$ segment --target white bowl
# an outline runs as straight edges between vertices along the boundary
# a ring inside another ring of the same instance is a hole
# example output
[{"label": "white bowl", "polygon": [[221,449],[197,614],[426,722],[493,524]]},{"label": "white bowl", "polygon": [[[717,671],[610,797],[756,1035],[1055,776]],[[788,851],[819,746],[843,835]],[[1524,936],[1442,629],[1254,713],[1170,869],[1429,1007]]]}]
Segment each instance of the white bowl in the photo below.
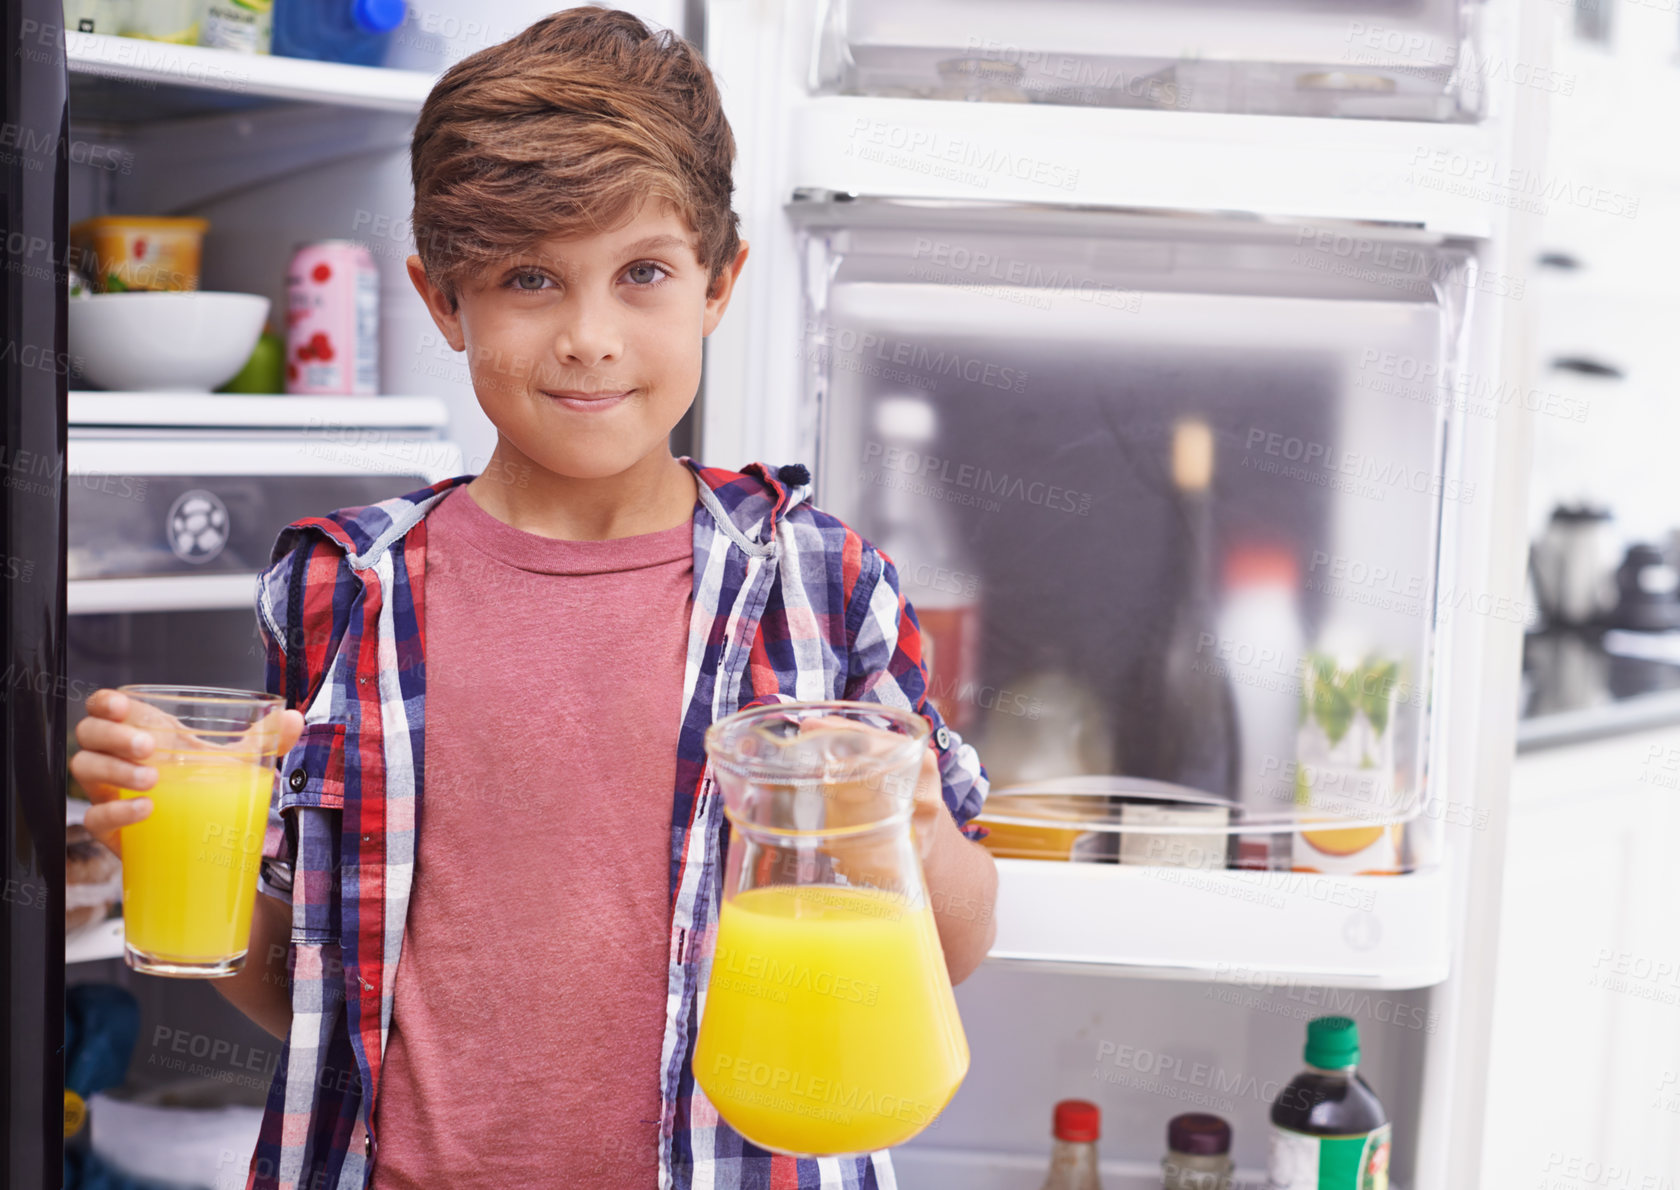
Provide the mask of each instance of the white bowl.
[{"label": "white bowl", "polygon": [[70,363],[89,381],[107,390],[208,392],[236,376],[254,349],[269,311],[269,298],[251,294],[191,291],[100,294],[70,299],[68,306]]}]

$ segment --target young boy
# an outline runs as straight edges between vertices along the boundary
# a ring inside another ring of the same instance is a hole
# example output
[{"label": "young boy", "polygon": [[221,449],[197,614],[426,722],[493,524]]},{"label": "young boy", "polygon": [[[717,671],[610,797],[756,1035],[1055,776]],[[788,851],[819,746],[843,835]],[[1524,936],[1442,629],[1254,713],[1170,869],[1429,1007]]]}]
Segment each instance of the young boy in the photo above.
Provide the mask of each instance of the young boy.
[{"label": "young boy", "polygon": [[[916,710],[931,724],[915,821],[946,963],[955,982],[976,968],[992,942],[996,869],[963,829],[986,795],[982,766],[927,700],[918,629],[890,561],[837,519],[811,507],[804,467],[712,469],[670,455],[667,437],[697,394],[703,338],[718,325],[747,256],[731,207],[733,141],[713,81],[695,49],[620,12],[581,7],[556,14],[455,66],[432,91],[411,148],[419,254],[408,267],[443,336],[468,359],[475,391],[499,438],[485,473],[289,526],[258,589],[270,687],[290,706],[274,801],[285,844],[265,861],[246,968],[217,987],[285,1044],[249,1176],[252,1188],[882,1187],[894,1184],[887,1154],[822,1160],[767,1154],[733,1132],[697,1088],[691,1066],[718,911],[728,826],[701,747],[707,726],[744,706],[791,699],[856,698]],[[150,813],[147,800],[114,801],[115,786],[150,789],[152,738],[122,695],[103,690],[90,699],[73,771],[97,802],[88,826],[105,837]]]}]

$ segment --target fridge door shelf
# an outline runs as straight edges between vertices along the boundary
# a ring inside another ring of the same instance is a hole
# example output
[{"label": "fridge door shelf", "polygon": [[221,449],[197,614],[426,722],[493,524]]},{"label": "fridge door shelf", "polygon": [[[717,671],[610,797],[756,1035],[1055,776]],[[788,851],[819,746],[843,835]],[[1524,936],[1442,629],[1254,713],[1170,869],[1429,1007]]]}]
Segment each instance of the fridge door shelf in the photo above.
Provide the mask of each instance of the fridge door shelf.
[{"label": "fridge door shelf", "polygon": [[[76,116],[129,122],[201,112],[215,112],[282,101],[417,115],[436,78],[429,73],[333,63],[70,31],[65,36]],[[42,34],[57,37],[57,28],[47,28]]]},{"label": "fridge door shelf", "polygon": [[1468,121],[1480,116],[1489,80],[1477,48],[1482,5],[1451,0],[1327,5],[1288,0],[1233,4],[1226,0],[1134,0],[1104,5],[1100,20],[1083,0],[1052,0],[1034,5],[1033,21],[1025,26],[1007,0],[828,0],[821,18],[812,70],[816,90],[831,93],[963,100],[1004,105],[1042,104],[1407,120]]},{"label": "fridge door shelf", "polygon": [[1199,981],[1251,988],[1309,987],[1420,988],[1441,982],[1448,974],[1451,940],[1448,875],[1438,866],[1403,876],[1335,876],[1290,872],[1253,872],[998,859],[997,936],[987,961],[1028,963],[1109,975]]},{"label": "fridge door shelf", "polygon": [[1487,131],[1479,125],[1445,125],[1188,112],[1169,115],[1144,111],[833,96],[798,101],[791,115],[785,176],[788,187],[887,196],[1217,213],[1242,212],[1250,216],[1344,220],[1418,227],[1481,238],[1491,235],[1499,205],[1544,204],[1546,177],[1501,168]]},{"label": "fridge door shelf", "polygon": [[[975,823],[989,832],[984,844],[996,857],[1059,862],[1106,862],[1203,870],[1279,868],[1288,848],[1296,871],[1341,874],[1398,875],[1436,861],[1429,837],[1416,837],[1425,812],[1418,789],[1392,772],[1361,771],[1291,761],[1263,774],[1260,785],[1239,801],[1165,783],[1124,777],[1083,777],[991,791]],[[1458,820],[1468,808],[1430,804],[1430,816]]]}]

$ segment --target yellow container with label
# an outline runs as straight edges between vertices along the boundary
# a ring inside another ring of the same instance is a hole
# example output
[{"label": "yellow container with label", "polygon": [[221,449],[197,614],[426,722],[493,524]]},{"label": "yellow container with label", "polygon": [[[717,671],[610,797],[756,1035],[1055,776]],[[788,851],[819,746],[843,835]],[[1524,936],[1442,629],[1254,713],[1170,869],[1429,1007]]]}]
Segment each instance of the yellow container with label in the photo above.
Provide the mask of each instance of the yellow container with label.
[{"label": "yellow container with label", "polygon": [[185,291],[198,289],[203,236],[210,225],[206,219],[192,217],[102,216],[79,222],[71,227],[72,263],[100,292],[147,291]]}]

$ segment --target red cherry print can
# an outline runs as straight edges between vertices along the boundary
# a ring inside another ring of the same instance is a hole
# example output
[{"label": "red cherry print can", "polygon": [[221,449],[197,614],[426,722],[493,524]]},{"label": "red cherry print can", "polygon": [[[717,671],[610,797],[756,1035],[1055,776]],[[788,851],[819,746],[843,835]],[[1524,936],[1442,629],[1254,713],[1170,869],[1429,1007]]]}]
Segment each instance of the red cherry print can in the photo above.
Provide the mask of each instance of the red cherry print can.
[{"label": "red cherry print can", "polygon": [[300,245],[288,268],[286,391],[293,395],[378,395],[379,277],[369,249],[351,241],[329,240]]}]

